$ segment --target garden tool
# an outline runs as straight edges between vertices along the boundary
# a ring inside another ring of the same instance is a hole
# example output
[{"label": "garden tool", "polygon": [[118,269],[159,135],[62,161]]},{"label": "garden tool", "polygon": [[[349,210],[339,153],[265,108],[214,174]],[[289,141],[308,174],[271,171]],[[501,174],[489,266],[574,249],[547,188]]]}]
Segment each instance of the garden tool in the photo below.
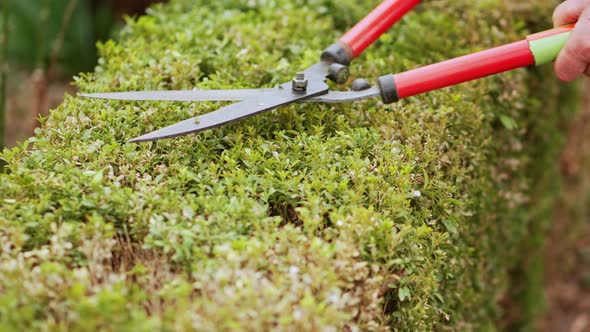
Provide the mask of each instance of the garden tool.
[{"label": "garden tool", "polygon": [[327,78],[338,84],[347,83],[349,76],[348,65],[395,23],[421,2],[418,0],[385,0],[349,31],[337,42],[328,47],[321,55],[319,62],[296,74],[293,80],[279,85],[274,88],[219,90],[143,91],[81,94],[86,97],[123,100],[148,101],[236,101],[236,102],[212,112],[188,119],[130,140],[130,142],[150,141],[189,134],[216,127],[289,104],[304,102],[338,103],[349,102],[377,97],[381,97],[384,103],[392,103],[404,98],[526,66],[545,64],[554,60],[565,44],[574,26],[574,24],[557,28],[531,35],[523,40],[396,74],[390,74],[379,77],[375,86],[362,79],[353,80],[350,91],[331,91],[327,83]]}]

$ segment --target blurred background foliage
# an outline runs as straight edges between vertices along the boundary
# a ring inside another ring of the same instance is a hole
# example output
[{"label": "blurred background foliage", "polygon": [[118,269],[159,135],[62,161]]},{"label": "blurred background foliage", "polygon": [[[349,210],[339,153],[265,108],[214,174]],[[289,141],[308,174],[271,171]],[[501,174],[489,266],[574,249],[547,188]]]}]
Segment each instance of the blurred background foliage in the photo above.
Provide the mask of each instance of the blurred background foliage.
[{"label": "blurred background foliage", "polygon": [[93,4],[88,0],[8,0],[10,14],[9,31],[11,37],[8,41],[8,58],[9,64],[25,70],[48,69],[53,65],[58,65],[60,75],[70,76],[82,71],[91,71],[96,61],[96,42],[110,37],[115,25],[115,19],[113,9],[108,3]]},{"label": "blurred background foliage", "polygon": [[142,14],[149,5],[163,0],[2,0],[0,20],[0,69],[0,149],[4,146],[12,146],[31,135],[38,124],[37,118],[47,115],[50,108],[57,106],[61,101],[64,93],[76,93],[75,89],[68,83],[79,73],[92,71],[97,61],[96,43],[115,37],[125,15],[133,16]]},{"label": "blurred background foliage", "polygon": [[158,1],[150,0],[128,0],[124,1],[106,0],[7,0],[9,15],[8,28],[8,60],[10,65],[21,69],[32,70],[42,68],[46,69],[55,61],[61,75],[70,77],[82,71],[91,71],[96,62],[96,42],[110,38],[116,30],[121,16],[125,14],[134,15],[139,14],[150,4]]}]

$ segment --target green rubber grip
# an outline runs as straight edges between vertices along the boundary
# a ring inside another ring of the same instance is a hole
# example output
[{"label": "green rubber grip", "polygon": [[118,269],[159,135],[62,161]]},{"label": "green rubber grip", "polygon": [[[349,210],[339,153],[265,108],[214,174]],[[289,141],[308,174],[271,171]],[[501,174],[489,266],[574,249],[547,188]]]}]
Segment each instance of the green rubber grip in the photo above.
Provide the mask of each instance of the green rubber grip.
[{"label": "green rubber grip", "polygon": [[565,45],[571,33],[571,31],[562,33],[547,37],[529,41],[530,48],[533,54],[535,61],[535,65],[539,66],[548,63],[553,62],[557,57],[559,53]]}]

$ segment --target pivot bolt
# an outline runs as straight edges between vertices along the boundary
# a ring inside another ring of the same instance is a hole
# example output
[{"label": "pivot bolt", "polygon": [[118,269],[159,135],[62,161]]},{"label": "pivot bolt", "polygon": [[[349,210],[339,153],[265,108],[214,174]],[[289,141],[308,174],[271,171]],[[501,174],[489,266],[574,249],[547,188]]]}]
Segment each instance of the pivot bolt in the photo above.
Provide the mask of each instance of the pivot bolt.
[{"label": "pivot bolt", "polygon": [[298,72],[292,82],[292,89],[295,91],[304,91],[306,90],[308,85],[308,81],[305,77],[305,76],[304,72]]}]

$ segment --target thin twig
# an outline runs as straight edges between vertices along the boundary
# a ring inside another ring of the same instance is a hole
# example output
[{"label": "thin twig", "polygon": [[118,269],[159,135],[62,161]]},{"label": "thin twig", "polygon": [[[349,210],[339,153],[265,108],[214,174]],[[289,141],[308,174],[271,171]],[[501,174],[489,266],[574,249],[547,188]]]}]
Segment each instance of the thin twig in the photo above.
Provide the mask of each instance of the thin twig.
[{"label": "thin twig", "polygon": [[49,110],[48,92],[49,88],[49,80],[53,71],[57,64],[59,56],[63,47],[66,32],[78,2],[77,0],[70,0],[65,10],[61,23],[60,29],[52,46],[52,51],[50,56],[50,60],[47,67],[36,70],[33,74],[32,79],[34,95],[36,96],[33,107],[35,114],[30,131],[32,136],[35,129],[38,125],[37,119],[47,115]]},{"label": "thin twig", "polygon": [[77,0],[70,0],[66,8],[57,37],[53,45],[52,52],[49,64],[47,68],[47,73],[49,74],[56,64],[64,42],[65,36],[66,31],[78,2]]},{"label": "thin twig", "polygon": [[6,105],[7,74],[8,68],[7,54],[9,19],[9,10],[8,1],[4,0],[2,7],[2,30],[0,34],[0,149],[4,149],[5,143],[4,139],[5,133]]}]

